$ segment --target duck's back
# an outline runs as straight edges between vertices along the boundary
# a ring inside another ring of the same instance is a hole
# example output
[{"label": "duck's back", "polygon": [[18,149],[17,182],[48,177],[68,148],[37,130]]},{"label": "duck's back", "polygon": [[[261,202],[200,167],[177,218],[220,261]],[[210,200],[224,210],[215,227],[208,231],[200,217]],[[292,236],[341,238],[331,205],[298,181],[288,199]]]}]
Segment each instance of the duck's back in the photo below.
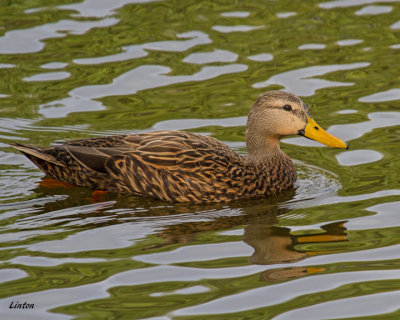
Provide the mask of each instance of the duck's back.
[{"label": "duck's back", "polygon": [[134,135],[125,135],[76,140],[54,145],[48,148],[19,145],[15,146],[26,155],[42,170],[54,178],[72,184],[105,190],[134,193],[147,195],[157,199],[171,201],[208,202],[226,201],[250,197],[242,192],[251,179],[255,179],[254,174],[248,172],[245,163],[245,159],[230,148],[216,139],[211,137],[180,131],[161,131]]},{"label": "duck's back", "polygon": [[[244,166],[244,158],[225,145],[214,138],[180,131],[161,131],[134,135],[130,135],[97,139],[76,141],[69,143],[67,148],[78,160],[86,164],[89,160],[77,154],[77,148],[95,148],[100,152],[107,153],[108,156],[101,161],[102,172],[109,175],[115,182],[113,183],[118,191],[125,191],[148,195],[161,200],[173,201],[206,202],[227,200],[234,198],[235,190],[227,188],[234,179],[235,169]],[[115,139],[111,143],[110,139]]]}]

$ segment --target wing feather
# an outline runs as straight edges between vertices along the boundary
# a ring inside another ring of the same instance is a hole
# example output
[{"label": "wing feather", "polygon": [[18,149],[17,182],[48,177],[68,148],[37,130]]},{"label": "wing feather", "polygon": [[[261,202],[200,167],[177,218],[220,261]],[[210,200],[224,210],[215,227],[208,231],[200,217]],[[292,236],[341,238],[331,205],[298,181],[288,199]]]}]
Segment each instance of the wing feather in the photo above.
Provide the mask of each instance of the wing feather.
[{"label": "wing feather", "polygon": [[[78,164],[94,175],[98,174],[103,179],[107,177],[116,185],[114,189],[149,195],[158,199],[173,201],[211,201],[217,195],[223,193],[228,194],[228,183],[232,184],[232,166],[243,167],[244,159],[227,146],[213,138],[180,131],[160,131],[135,135],[124,135],[71,141],[53,147],[65,150]],[[114,188],[105,181],[103,182],[110,190]]]}]

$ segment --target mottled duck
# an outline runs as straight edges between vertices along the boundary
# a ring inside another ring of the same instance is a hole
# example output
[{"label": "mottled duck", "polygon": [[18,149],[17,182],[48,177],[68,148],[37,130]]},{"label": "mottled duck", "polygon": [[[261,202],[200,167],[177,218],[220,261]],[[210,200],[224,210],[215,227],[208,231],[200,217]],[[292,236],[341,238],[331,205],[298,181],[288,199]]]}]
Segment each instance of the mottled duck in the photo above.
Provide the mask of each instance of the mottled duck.
[{"label": "mottled duck", "polygon": [[19,150],[43,171],[51,177],[69,184],[88,187],[97,190],[138,194],[172,202],[221,202],[242,199],[257,198],[274,195],[293,186],[297,176],[295,166],[291,160],[279,147],[280,139],[290,135],[301,135],[320,142],[330,147],[348,148],[344,142],[326,132],[312,119],[305,103],[298,97],[292,94],[280,91],[270,91],[258,97],[249,112],[245,134],[247,150],[247,157],[240,155],[215,138],[181,131],[162,131],[137,134],[130,134],[84,139],[55,144],[49,147],[41,147],[30,145],[14,144],[13,147]]}]

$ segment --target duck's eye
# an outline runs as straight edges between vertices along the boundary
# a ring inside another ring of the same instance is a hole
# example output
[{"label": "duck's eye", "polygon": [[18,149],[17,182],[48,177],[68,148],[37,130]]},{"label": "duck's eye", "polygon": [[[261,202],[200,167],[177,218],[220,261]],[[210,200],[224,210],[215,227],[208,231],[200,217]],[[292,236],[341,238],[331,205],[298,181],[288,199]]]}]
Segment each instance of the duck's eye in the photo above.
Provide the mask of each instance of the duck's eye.
[{"label": "duck's eye", "polygon": [[286,105],[283,106],[283,109],[286,111],[291,111],[292,109],[291,105],[286,104]]}]

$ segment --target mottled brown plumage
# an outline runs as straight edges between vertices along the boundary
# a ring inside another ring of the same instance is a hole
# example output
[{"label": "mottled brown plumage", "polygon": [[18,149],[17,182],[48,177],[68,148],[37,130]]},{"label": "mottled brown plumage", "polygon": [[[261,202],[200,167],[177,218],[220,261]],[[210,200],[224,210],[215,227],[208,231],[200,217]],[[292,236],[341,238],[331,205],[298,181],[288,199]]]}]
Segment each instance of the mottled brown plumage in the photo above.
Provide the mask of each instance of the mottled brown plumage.
[{"label": "mottled brown plumage", "polygon": [[[177,202],[218,202],[268,196],[290,188],[296,180],[296,170],[290,158],[279,149],[279,139],[285,135],[295,134],[304,129],[307,123],[307,108],[301,99],[291,94],[278,91],[273,91],[260,96],[250,110],[246,131],[246,140],[249,156],[243,157],[224,144],[214,138],[181,131],[162,131],[132,135],[123,135],[77,140],[54,145],[47,148],[27,145],[15,144],[14,147],[23,153],[43,171],[53,178],[72,184],[89,187],[93,189],[130,193],[149,196],[156,199]],[[283,109],[290,104],[291,110]]]}]

